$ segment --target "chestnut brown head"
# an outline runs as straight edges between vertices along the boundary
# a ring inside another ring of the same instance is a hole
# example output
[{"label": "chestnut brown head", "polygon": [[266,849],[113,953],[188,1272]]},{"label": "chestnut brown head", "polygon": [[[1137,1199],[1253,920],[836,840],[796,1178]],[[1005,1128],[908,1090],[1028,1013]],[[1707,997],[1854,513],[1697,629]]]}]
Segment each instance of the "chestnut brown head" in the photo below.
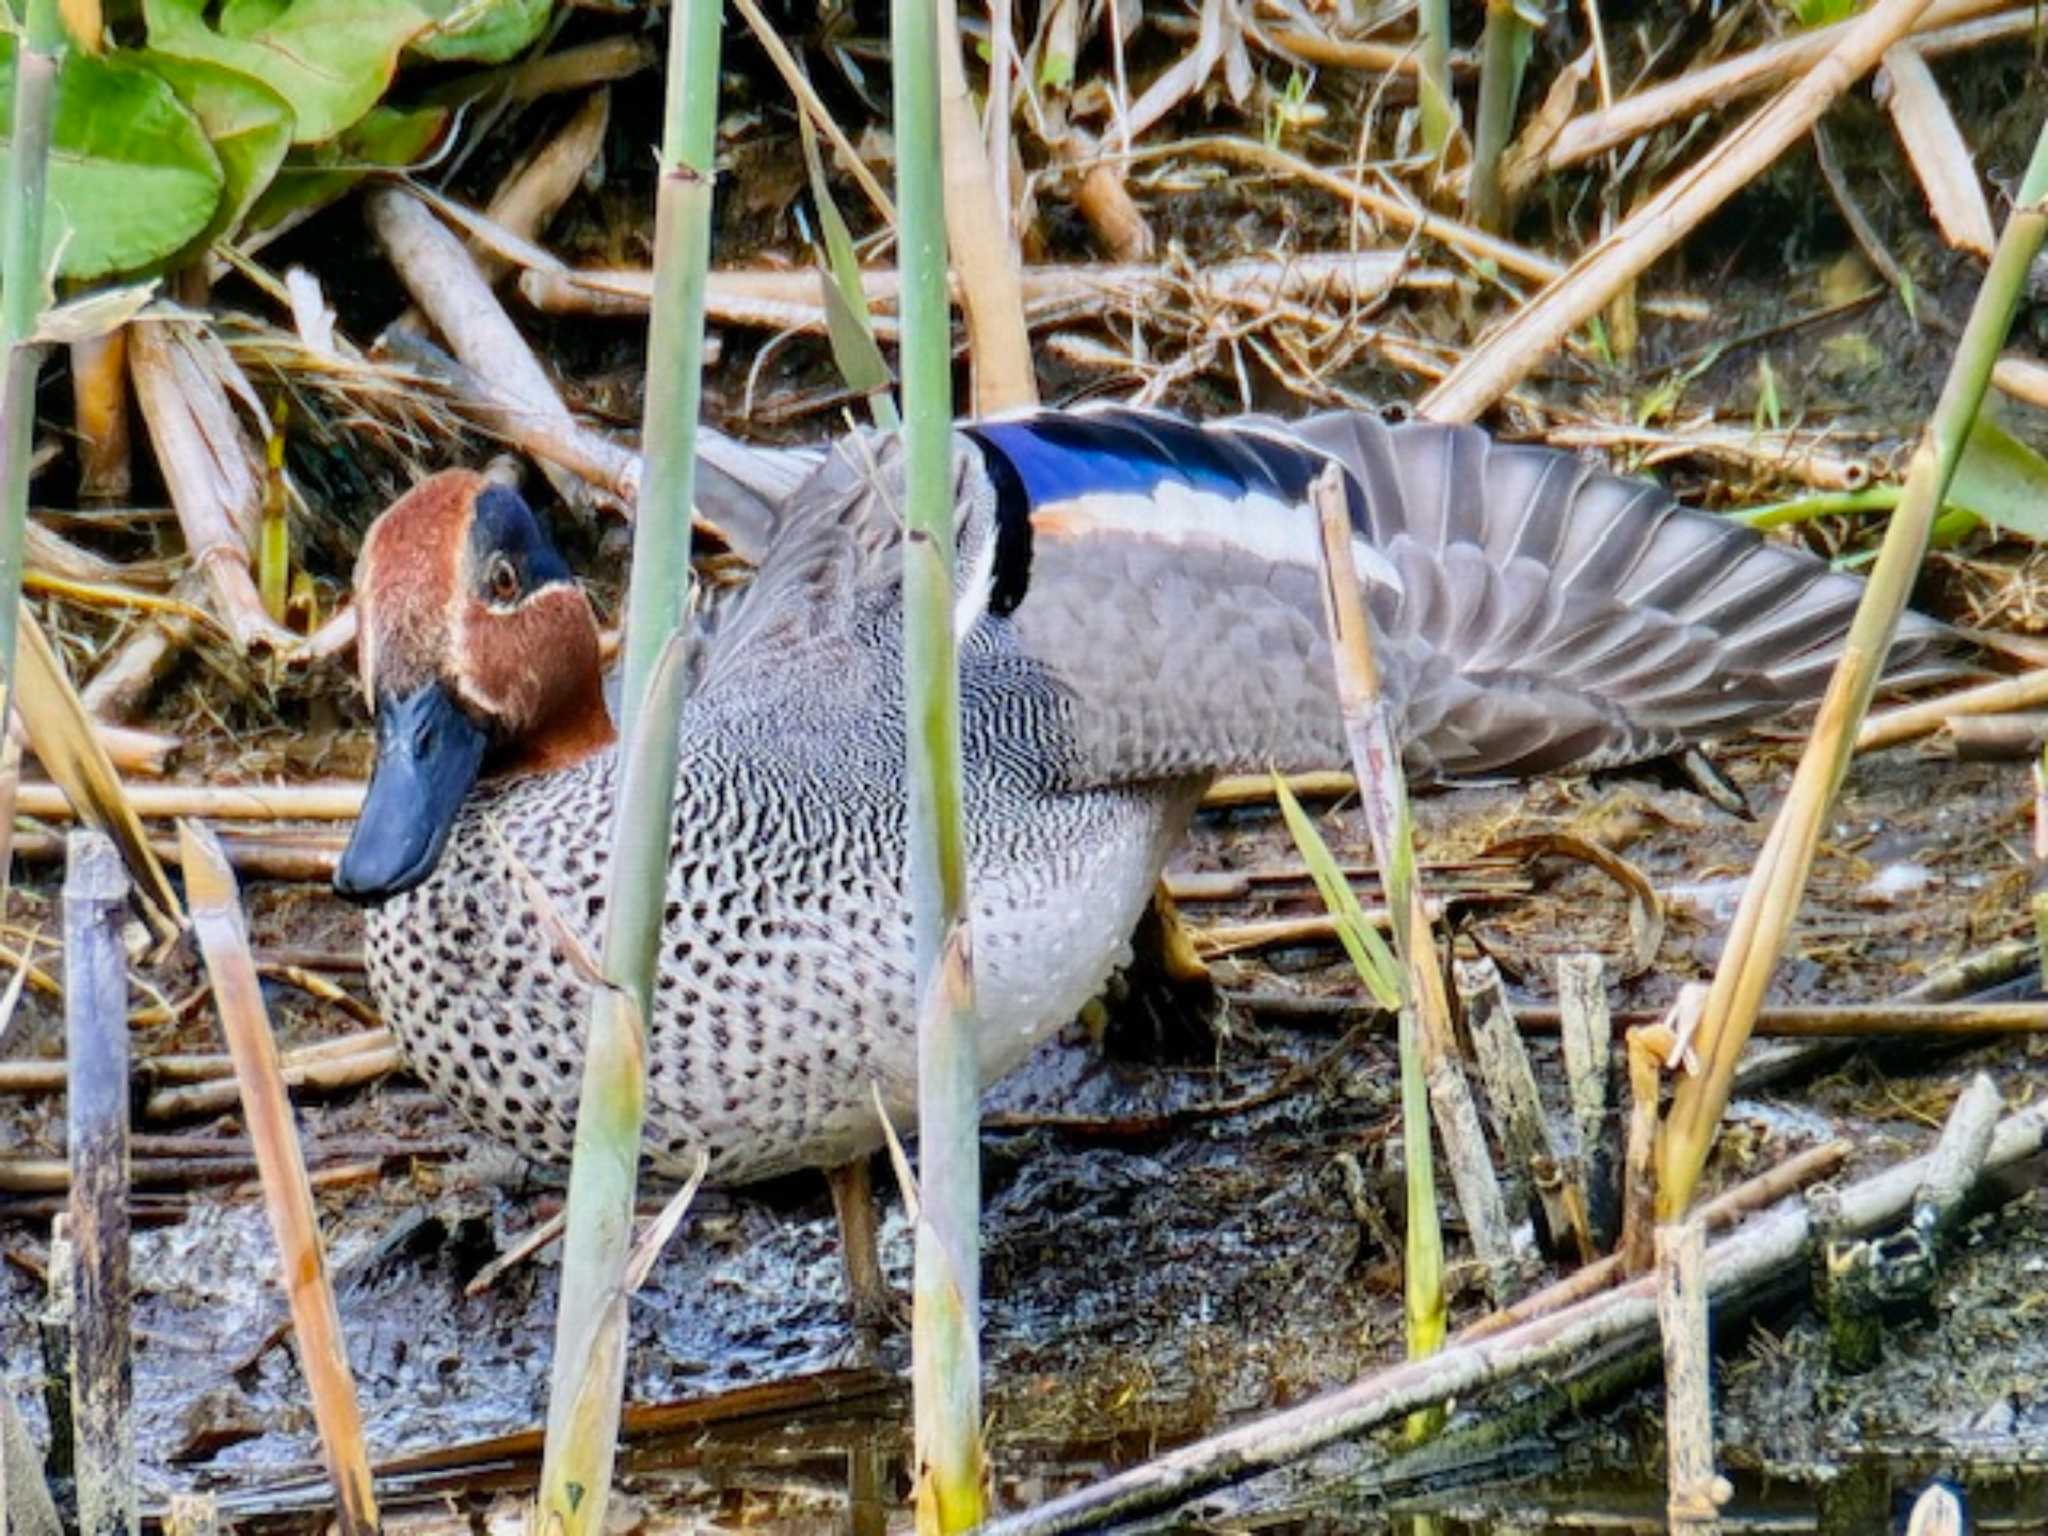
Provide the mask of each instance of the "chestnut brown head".
[{"label": "chestnut brown head", "polygon": [[359,654],[363,686],[376,716],[378,755],[364,806],[336,873],[335,888],[348,899],[372,904],[409,889],[431,874],[465,797],[480,777],[559,770],[612,743],[615,733],[602,699],[598,631],[587,597],[518,493],[468,471],[448,471],[428,479],[382,513],[366,536],[356,573]]}]

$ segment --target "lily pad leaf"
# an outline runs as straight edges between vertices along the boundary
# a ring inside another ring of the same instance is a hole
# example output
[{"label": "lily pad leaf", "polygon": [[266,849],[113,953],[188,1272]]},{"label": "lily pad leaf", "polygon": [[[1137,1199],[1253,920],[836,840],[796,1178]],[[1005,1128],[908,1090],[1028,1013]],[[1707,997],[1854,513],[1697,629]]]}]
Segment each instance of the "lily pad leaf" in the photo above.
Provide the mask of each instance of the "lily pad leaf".
[{"label": "lily pad leaf", "polygon": [[[75,51],[67,53],[59,75],[48,183],[44,259],[60,276],[81,279],[141,270],[179,250],[203,229],[218,207],[225,182],[224,171],[198,120],[162,78],[120,56],[101,58]],[[12,123],[16,52],[16,37],[0,32],[0,127]]]},{"label": "lily pad leaf", "polygon": [[552,12],[553,0],[452,0],[428,0],[429,8],[439,13],[434,26],[411,43],[412,52],[437,62],[471,62],[494,65],[504,63],[522,53],[542,35]]},{"label": "lily pad leaf", "polygon": [[188,247],[202,249],[218,237],[233,232],[271,182],[291,145],[295,116],[289,104],[271,88],[250,75],[211,62],[146,51],[133,56],[165,80],[197,118],[212,145],[225,175],[225,186],[214,215]]},{"label": "lily pad leaf", "polygon": [[433,18],[408,0],[229,0],[218,9],[219,26],[208,25],[208,0],[144,0],[149,45],[156,51],[209,61],[258,78],[291,104],[296,116],[294,143],[324,143],[364,116],[388,89],[402,50],[429,27]]}]

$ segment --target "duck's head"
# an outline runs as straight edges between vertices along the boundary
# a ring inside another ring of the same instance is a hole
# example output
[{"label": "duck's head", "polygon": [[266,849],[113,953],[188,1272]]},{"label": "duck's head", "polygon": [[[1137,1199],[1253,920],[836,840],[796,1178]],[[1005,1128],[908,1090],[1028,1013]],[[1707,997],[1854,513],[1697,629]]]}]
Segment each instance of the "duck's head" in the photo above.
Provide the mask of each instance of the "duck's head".
[{"label": "duck's head", "polygon": [[429,478],[380,515],[365,538],[355,575],[361,679],[376,718],[377,756],[364,805],[334,878],[336,892],[351,901],[374,904],[410,889],[433,872],[461,805],[479,777],[555,771],[611,744],[615,733],[602,696],[598,630],[587,598],[519,495],[472,472],[450,471]]}]

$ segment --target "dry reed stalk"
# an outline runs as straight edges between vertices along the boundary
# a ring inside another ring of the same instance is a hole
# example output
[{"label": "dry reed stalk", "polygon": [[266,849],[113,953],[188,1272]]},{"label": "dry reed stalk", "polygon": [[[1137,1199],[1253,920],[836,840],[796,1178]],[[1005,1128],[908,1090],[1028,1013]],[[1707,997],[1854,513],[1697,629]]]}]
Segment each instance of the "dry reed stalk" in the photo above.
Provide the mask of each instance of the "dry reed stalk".
[{"label": "dry reed stalk", "polygon": [[183,911],[160,863],[147,843],[118,771],[109,759],[98,728],[91,721],[32,612],[21,611],[15,705],[36,756],[78,814],[90,818],[114,840],[139,890],[141,909],[161,938],[174,935]]},{"label": "dry reed stalk", "polygon": [[508,68],[487,86],[512,103],[526,103],[552,95],[584,90],[624,80],[654,67],[659,54],[647,41],[628,35],[617,35],[562,49]]},{"label": "dry reed stalk", "polygon": [[234,878],[213,836],[202,824],[188,820],[180,822],[183,869],[192,906],[192,927],[201,949],[240,1087],[247,1131],[262,1172],[265,1201],[279,1249],[302,1370],[310,1389],[326,1467],[334,1487],[341,1536],[376,1536],[378,1516],[358,1405],[303,1158],[255,966],[249,952],[246,923]]},{"label": "dry reed stalk", "polygon": [[2048,706],[2048,668],[1896,708],[1865,718],[1858,732],[1854,748],[1860,753],[1889,747],[1932,734],[1958,717],[2022,712]]},{"label": "dry reed stalk", "polygon": [[1080,182],[1074,193],[1074,204],[1112,257],[1122,263],[1148,262],[1154,254],[1158,243],[1149,222],[1129,192],[1121,166],[1101,158],[1100,151],[1090,141],[1087,151],[1077,147],[1085,137],[1075,128],[1054,148],[1061,159],[1080,171]]},{"label": "dry reed stalk", "polygon": [[[1255,775],[1227,775],[1217,779],[1205,793],[1202,804],[1207,808],[1225,808],[1272,803],[1275,797],[1271,776]],[[1353,773],[1341,771],[1317,771],[1284,776],[1284,781],[1291,793],[1304,800],[1349,797],[1357,792],[1358,782]]]},{"label": "dry reed stalk", "polygon": [[[1336,943],[1339,937],[1339,923],[1327,914],[1253,921],[1189,930],[1194,949],[1204,961],[1228,955],[1309,943]],[[1379,930],[1391,927],[1391,916],[1385,907],[1369,907],[1361,911],[1366,923]],[[1422,909],[1431,923],[1443,920],[1443,902],[1433,896],[1426,899]]]},{"label": "dry reed stalk", "polygon": [[991,168],[965,76],[955,0],[937,0],[941,147],[947,244],[967,326],[975,414],[984,416],[1035,406],[1039,399],[1019,272],[1019,260],[1009,210],[997,202]]},{"label": "dry reed stalk", "polygon": [[1653,196],[1506,321],[1486,335],[1419,404],[1419,414],[1441,421],[1470,421],[1521,380],[1577,327],[1595,316],[1621,290],[1808,131],[1827,108],[1861,78],[1928,7],[1932,0],[1880,0],[1842,31],[1835,46],[1806,73]]},{"label": "dry reed stalk", "polygon": [[[144,1081],[165,1086],[208,1084],[233,1078],[233,1058],[224,1054],[198,1053],[171,1053],[144,1058],[136,1065],[136,1076]],[[286,1052],[281,1056],[281,1068],[289,1084],[293,1075],[313,1065],[369,1055],[377,1050],[396,1049],[390,1031],[378,1028],[310,1043]],[[63,1059],[46,1060],[0,1060],[0,1094],[23,1096],[63,1092],[70,1068]],[[274,967],[259,965],[259,974],[268,974]]]},{"label": "dry reed stalk", "polygon": [[[407,291],[430,319],[465,368],[491,386],[486,402],[514,442],[528,427],[543,424],[556,431],[577,429],[546,371],[506,313],[464,243],[411,192],[384,187],[371,193],[366,202],[367,219]],[[546,461],[541,468],[567,505],[588,515],[592,508],[592,492],[582,479]]]},{"label": "dry reed stalk", "polygon": [[1655,1261],[1656,1249],[1654,1144],[1659,1115],[1663,1071],[1674,1036],[1662,1024],[1628,1029],[1625,1036],[1625,1063],[1630,1095],[1621,1172],[1621,1223],[1617,1250],[1627,1274],[1643,1274]]},{"label": "dry reed stalk", "polygon": [[[185,745],[180,738],[153,731],[93,721],[91,730],[107,760],[118,770],[158,778],[168,772],[171,758]],[[11,728],[10,738],[17,747],[29,740],[18,719]]]},{"label": "dry reed stalk", "polygon": [[72,343],[70,354],[74,413],[73,426],[79,444],[80,468],[78,495],[82,500],[100,502],[127,500],[132,487],[131,436],[127,389],[127,330],[123,328],[93,339]]},{"label": "dry reed stalk", "polygon": [[[1263,48],[1320,67],[1346,69],[1366,73],[1415,75],[1423,66],[1414,42],[1388,43],[1334,38],[1295,27],[1261,27],[1248,16],[1245,21],[1246,37]],[[1454,55],[1450,62],[1453,74],[1471,72],[1470,60]]]},{"label": "dry reed stalk", "polygon": [[[1621,146],[1656,129],[1778,87],[1811,71],[1843,40],[1856,22],[1852,19],[1789,37],[1684,74],[1574,120],[1560,132],[1544,159],[1544,169],[1554,173]],[[1934,7],[1915,22],[1911,31],[1923,53],[1932,55],[2025,36],[2035,23],[2030,8],[2010,11],[1972,29],[1955,26],[2004,5],[2007,0],[1950,0]],[[1928,35],[1936,28],[1948,28],[1950,33]]]},{"label": "dry reed stalk", "polygon": [[225,625],[239,649],[290,650],[297,638],[267,617],[249,567],[262,499],[261,463],[228,398],[229,381],[251,400],[254,393],[224,350],[195,327],[165,321],[133,327],[129,346],[130,372],[158,465],[168,487],[192,563],[213,592],[215,616]]},{"label": "dry reed stalk", "polygon": [[2048,742],[2048,712],[2033,711],[2011,714],[1952,717],[1944,721],[1943,729],[1959,761],[2010,761],[2036,756]]},{"label": "dry reed stalk", "polygon": [[[484,210],[483,219],[515,239],[529,241],[539,239],[560,208],[579,187],[602,148],[609,117],[610,89],[604,85],[587,96],[567,123],[502,182]],[[475,234],[467,242],[483,280],[494,285],[513,267],[513,261]],[[417,308],[407,309],[391,328],[424,331],[426,320]]]},{"label": "dry reed stalk", "polygon": [[578,478],[605,494],[611,508],[632,515],[638,503],[644,466],[640,456],[579,423],[573,416],[534,412],[507,389],[450,356],[416,333],[392,328],[379,339],[384,350],[444,389],[459,408],[475,417],[480,425],[538,462],[553,484],[566,475]]},{"label": "dry reed stalk", "polygon": [[1559,425],[1546,429],[1543,441],[1562,448],[1628,449],[1645,468],[1676,458],[1698,455],[1780,475],[1820,489],[1851,491],[1869,486],[1877,475],[1870,462],[1831,451],[1824,435],[1795,429],[1782,431],[1726,428],[1708,424],[1669,429],[1625,424]]},{"label": "dry reed stalk", "polygon": [[1560,955],[1556,962],[1559,1028],[1582,1183],[1580,1191],[1595,1243],[1604,1245],[1615,1232],[1614,1166],[1606,1135],[1613,1031],[1605,985],[1603,961],[1596,955]]},{"label": "dry reed stalk", "polygon": [[[280,1089],[312,1095],[330,1095],[369,1083],[404,1067],[403,1055],[394,1042],[371,1044],[345,1055],[297,1056],[278,1065],[277,1078]],[[150,1122],[164,1122],[219,1115],[232,1110],[243,1094],[235,1081],[216,1080],[155,1090],[144,1102],[142,1114]]]},{"label": "dry reed stalk", "polygon": [[[360,811],[365,786],[355,780],[283,785],[219,785],[171,783],[129,786],[128,802],[139,816],[163,818],[196,817],[211,820],[266,821],[353,819]],[[58,821],[71,815],[70,803],[57,783],[29,782],[19,786],[17,814]]]},{"label": "dry reed stalk", "polygon": [[1992,1136],[2004,1107],[2000,1089],[1988,1073],[1975,1072],[1952,1106],[1915,1196],[1911,1224],[1932,1240],[1951,1234],[1980,1178]]},{"label": "dry reed stalk", "polygon": [[[346,840],[338,834],[330,838],[286,841],[259,840],[228,834],[221,839],[231,865],[238,873],[251,878],[293,882],[330,883]],[[54,832],[19,831],[14,834],[13,853],[23,861],[47,863],[61,856],[63,850],[62,837]],[[148,836],[146,843],[159,860],[168,861],[177,858],[176,839],[168,836]]]},{"label": "dry reed stalk", "polygon": [[1938,227],[1949,244],[1988,260],[1995,244],[1996,231],[1971,152],[1922,53],[1911,42],[1899,42],[1885,52],[1874,85],[1874,96],[1890,115]]},{"label": "dry reed stalk", "polygon": [[[1292,1461],[1428,1405],[1535,1372],[1558,1372],[1611,1342],[1649,1338],[1657,1320],[1655,1277],[1648,1277],[1478,1338],[1463,1336],[1438,1355],[1382,1368],[1345,1387],[1163,1454],[1083,1489],[987,1524],[981,1536],[1043,1536],[1104,1527],[1142,1511],[1164,1508],[1198,1490]],[[1787,1202],[1710,1246],[1705,1271],[1709,1295],[1732,1295],[1798,1265],[1814,1233],[1804,1205]],[[1907,1210],[1926,1161],[1913,1158],[1844,1188],[1840,1203],[1846,1225],[1858,1231],[1880,1228]],[[2048,1141],[2048,1102],[2010,1114],[1998,1127],[1986,1167],[2005,1168],[2037,1154]]]},{"label": "dry reed stalk", "polygon": [[2048,410],[2048,366],[2029,358],[2009,354],[2000,358],[1994,368],[1992,380],[1993,386],[2012,398]]},{"label": "dry reed stalk", "polygon": [[[1854,1145],[1846,1140],[1837,1140],[1804,1150],[1703,1204],[1697,1214],[1710,1232],[1724,1230],[1806,1186],[1829,1177],[1846,1163]],[[1628,1277],[1620,1253],[1593,1260],[1561,1280],[1467,1326],[1456,1337],[1459,1342],[1473,1342],[1572,1305],[1606,1289]]]}]

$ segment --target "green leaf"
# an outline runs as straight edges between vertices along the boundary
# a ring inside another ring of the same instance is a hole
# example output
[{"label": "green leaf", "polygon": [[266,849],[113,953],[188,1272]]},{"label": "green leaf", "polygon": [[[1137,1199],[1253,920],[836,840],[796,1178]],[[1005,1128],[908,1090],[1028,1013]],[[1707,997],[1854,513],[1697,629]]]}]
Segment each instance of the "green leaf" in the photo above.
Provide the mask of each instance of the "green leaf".
[{"label": "green leaf", "polygon": [[[49,173],[44,259],[60,276],[83,279],[141,270],[177,251],[202,230],[221,201],[225,172],[198,121],[163,79],[122,57],[101,58],[74,51],[66,55],[59,78]],[[12,122],[17,38],[0,32],[0,127]]]},{"label": "green leaf", "polygon": [[440,18],[410,45],[413,53],[436,62],[505,63],[527,49],[542,35],[552,11],[552,0],[456,0],[429,0],[429,6]]},{"label": "green leaf", "polygon": [[149,45],[160,52],[207,60],[258,78],[293,105],[296,144],[324,143],[364,116],[388,90],[401,51],[430,25],[433,18],[408,0],[229,0],[219,11],[219,28],[207,25],[207,0],[144,0]]},{"label": "green leaf", "polygon": [[378,106],[333,143],[294,150],[245,219],[248,229],[263,230],[295,214],[322,206],[342,196],[365,175],[379,168],[411,165],[426,155],[444,133],[451,115],[446,108],[430,107],[406,111]]},{"label": "green leaf", "polygon": [[2009,532],[2037,540],[2048,539],[2048,458],[2012,435],[1988,415],[1979,414],[1948,491],[1943,507],[1963,511]]},{"label": "green leaf", "polygon": [[232,233],[272,181],[290,147],[295,116],[287,102],[259,79],[214,63],[145,51],[133,56],[166,81],[199,122],[210,141],[224,173],[225,186],[212,218],[185,249],[196,254],[221,236]]},{"label": "green leaf", "polygon": [[1361,979],[1382,1007],[1393,1009],[1401,1004],[1402,971],[1391,951],[1364,914],[1349,883],[1314,823],[1307,815],[1281,775],[1273,773],[1275,793],[1287,825],[1337,929],[1340,940]]},{"label": "green leaf", "polygon": [[888,432],[901,424],[890,391],[893,380],[876,339],[851,235],[830,193],[814,129],[807,115],[799,115],[800,136],[814,202],[824,236],[825,256],[819,267],[830,344],[837,366],[849,387],[867,398],[877,426]]}]

